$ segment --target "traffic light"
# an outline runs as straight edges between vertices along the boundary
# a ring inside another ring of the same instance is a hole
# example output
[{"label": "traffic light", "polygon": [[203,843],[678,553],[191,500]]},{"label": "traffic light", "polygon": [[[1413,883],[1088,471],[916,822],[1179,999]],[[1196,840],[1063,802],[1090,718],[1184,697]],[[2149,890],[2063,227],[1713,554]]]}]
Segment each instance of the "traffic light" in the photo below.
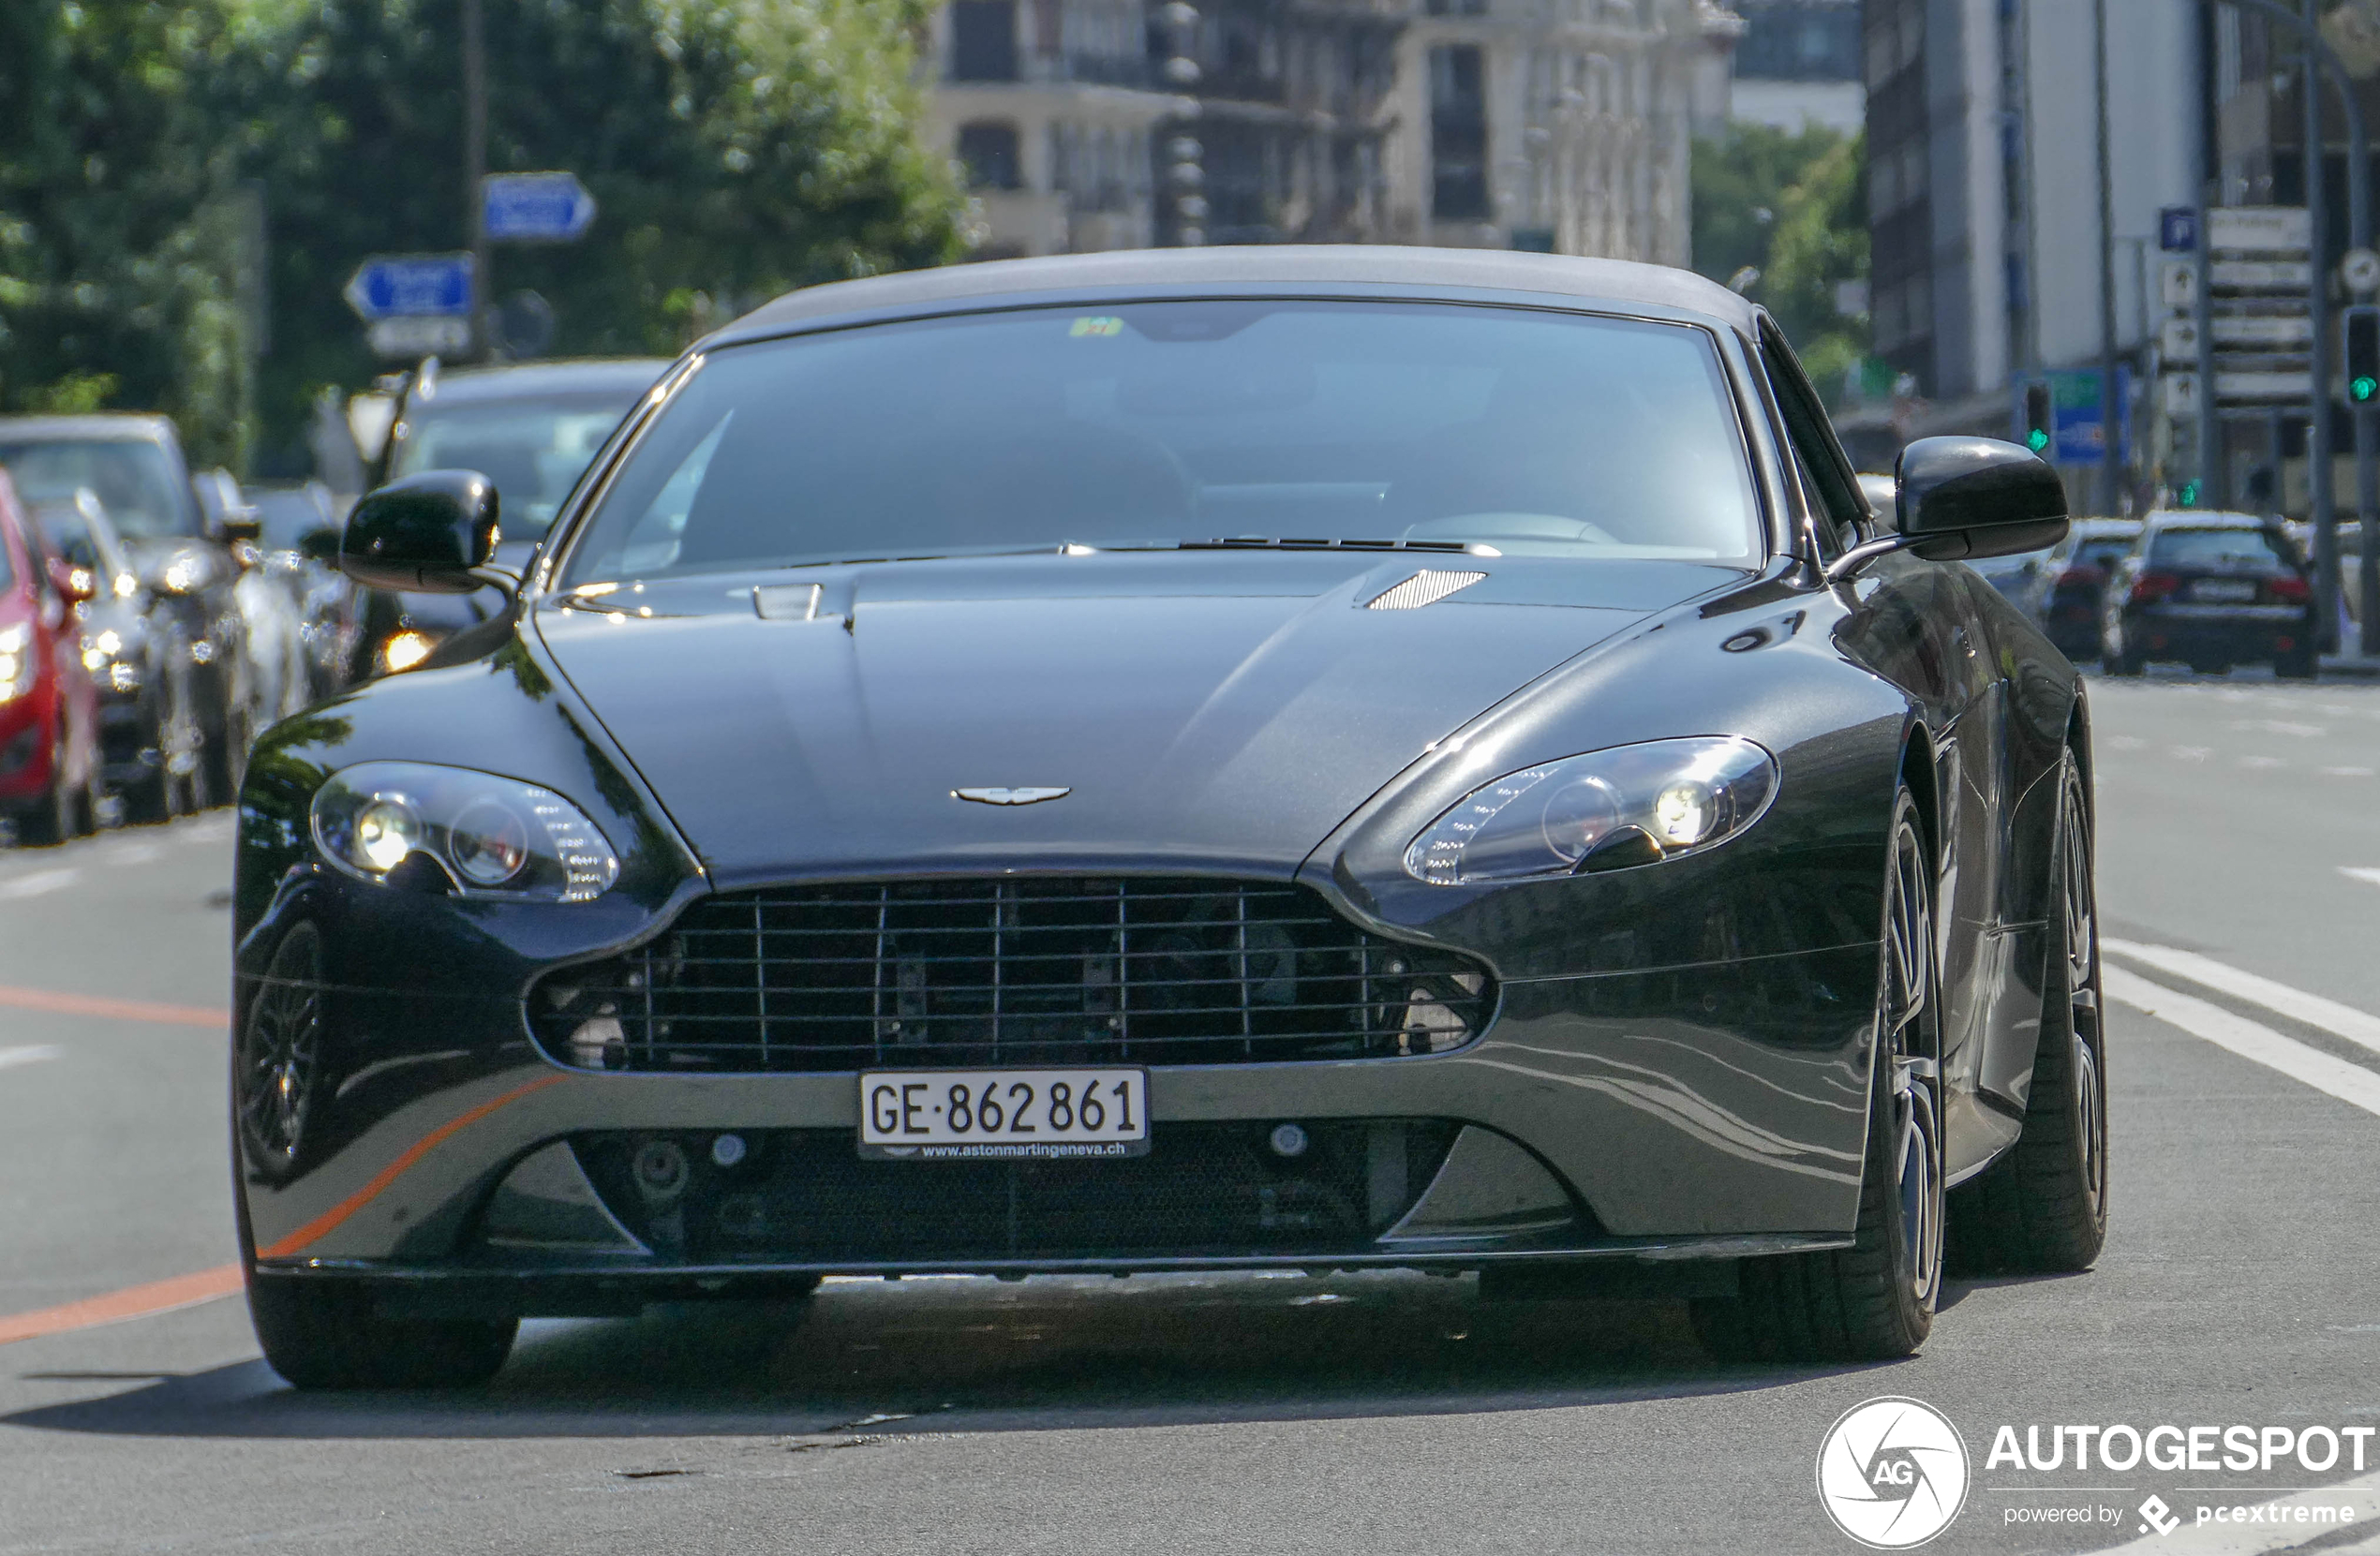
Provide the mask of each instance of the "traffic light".
[{"label": "traffic light", "polygon": [[2045,454],[2052,441],[2054,431],[2054,414],[2051,389],[2046,383],[2027,384],[2024,396],[2026,426],[2025,443],[2035,454]]},{"label": "traffic light", "polygon": [[2200,482],[2193,480],[2184,483],[2179,490],[2178,500],[2179,506],[2184,509],[2195,508],[2199,505],[2202,490]]},{"label": "traffic light", "polygon": [[2349,403],[2367,406],[2380,399],[2380,306],[2358,305],[2347,308],[2343,314],[2343,353]]}]

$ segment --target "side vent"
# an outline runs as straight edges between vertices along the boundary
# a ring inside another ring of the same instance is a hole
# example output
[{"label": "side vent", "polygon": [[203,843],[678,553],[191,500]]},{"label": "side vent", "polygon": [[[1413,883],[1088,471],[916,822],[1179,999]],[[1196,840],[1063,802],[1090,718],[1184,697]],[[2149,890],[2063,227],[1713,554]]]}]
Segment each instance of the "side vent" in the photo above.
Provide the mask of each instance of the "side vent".
[{"label": "side vent", "polygon": [[1487,577],[1484,571],[1421,570],[1367,602],[1364,608],[1372,610],[1406,610],[1422,608],[1450,596]]}]

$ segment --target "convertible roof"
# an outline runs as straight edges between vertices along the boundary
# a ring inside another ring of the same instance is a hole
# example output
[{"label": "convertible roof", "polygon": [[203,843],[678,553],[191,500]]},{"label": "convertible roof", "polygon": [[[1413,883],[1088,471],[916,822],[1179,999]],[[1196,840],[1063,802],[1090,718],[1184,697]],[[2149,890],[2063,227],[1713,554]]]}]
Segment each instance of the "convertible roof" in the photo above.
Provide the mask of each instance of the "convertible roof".
[{"label": "convertible roof", "polygon": [[1138,250],[963,264],[806,288],[775,300],[721,331],[721,341],[767,334],[788,326],[849,315],[881,315],[1035,293],[1101,292],[1143,288],[1161,292],[1279,284],[1302,289],[1339,285],[1404,289],[1530,292],[1618,306],[1647,305],[1704,314],[1750,334],[1755,312],[1746,300],[1722,286],[1681,269],[1626,261],[1491,250],[1381,245],[1261,245]]}]

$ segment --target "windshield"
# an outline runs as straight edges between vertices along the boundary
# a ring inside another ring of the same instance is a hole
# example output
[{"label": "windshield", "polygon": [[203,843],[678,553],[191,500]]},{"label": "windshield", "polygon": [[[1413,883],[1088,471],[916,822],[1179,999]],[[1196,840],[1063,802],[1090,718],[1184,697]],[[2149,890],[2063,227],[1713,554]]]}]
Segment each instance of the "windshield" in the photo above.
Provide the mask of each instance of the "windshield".
[{"label": "windshield", "polygon": [[163,446],[146,439],[60,439],[44,441],[0,442],[0,465],[7,468],[22,496],[29,502],[71,500],[78,489],[88,488],[97,495],[120,535],[129,538],[195,537],[201,533],[195,501]]},{"label": "windshield", "polygon": [[2204,568],[2272,572],[2296,571],[2295,567],[2268,531],[2245,528],[2164,529],[2153,541],[2148,559],[2151,566]]},{"label": "windshield", "polygon": [[475,470],[487,477],[498,490],[499,528],[507,541],[540,540],[580,475],[642,391],[637,388],[622,393],[558,399],[459,402],[408,410],[408,434],[392,462],[393,478],[439,467]]},{"label": "windshield", "polygon": [[1037,310],[875,327],[721,350],[684,387],[640,442],[574,552],[570,583],[702,571],[1083,544],[1159,547],[1220,539],[1470,541],[1509,556],[1713,560],[1749,565],[1762,550],[1748,461],[1713,340],[1695,327],[1487,307],[1263,301],[1129,304],[1100,312]]}]

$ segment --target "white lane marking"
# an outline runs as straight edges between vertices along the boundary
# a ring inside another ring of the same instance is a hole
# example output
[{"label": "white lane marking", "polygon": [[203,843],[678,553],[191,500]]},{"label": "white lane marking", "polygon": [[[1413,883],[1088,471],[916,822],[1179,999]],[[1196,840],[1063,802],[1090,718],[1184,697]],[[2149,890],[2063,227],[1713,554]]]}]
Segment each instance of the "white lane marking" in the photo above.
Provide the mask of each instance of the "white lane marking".
[{"label": "white lane marking", "polygon": [[2102,946],[2144,964],[2245,1000],[2380,1054],[2380,1018],[2356,1008],[2236,968],[2209,957],[2179,949],[2103,938]]},{"label": "white lane marking", "polygon": [[80,871],[72,867],[36,871],[0,882],[0,899],[12,899],[35,897],[70,885],[80,877]]},{"label": "white lane marking", "polygon": [[2374,884],[2380,884],[2380,867],[2338,866],[2339,873],[2349,878]]},{"label": "white lane marking", "polygon": [[[2197,1505],[2241,1506],[2224,1497],[2184,1496],[2176,1510],[2188,1523],[2167,1536],[2149,1533],[2107,1553],[2158,1550],[2167,1556],[2255,1556],[2299,1548],[2369,1521],[2380,1511],[2380,1474],[2372,1474],[2264,1503],[2261,1521],[2195,1523]],[[2294,1521],[2297,1508],[2353,1508],[2353,1521],[2321,1523]],[[2358,1552],[2380,1549],[2380,1542],[2366,1541],[2351,1548]]]},{"label": "white lane marking", "polygon": [[2250,730],[2302,737],[2314,737],[2327,735],[2328,732],[2325,727],[2278,719],[2235,720],[2230,727],[2239,730]]},{"label": "white lane marking", "polygon": [[44,1045],[0,1048],[0,1069],[58,1058],[63,1050],[54,1045]]},{"label": "white lane marking", "polygon": [[148,863],[161,856],[162,851],[157,845],[141,843],[117,845],[103,855],[104,862],[111,866],[117,867]]},{"label": "white lane marking", "polygon": [[2171,754],[2177,759],[2194,762],[2204,762],[2211,753],[2211,748],[2177,746],[2173,748]]},{"label": "white lane marking", "polygon": [[2318,769],[2322,776],[2348,778],[2370,778],[2375,776],[2375,769],[2368,766],[2327,766]]},{"label": "white lane marking", "polygon": [[2128,735],[2115,735],[2107,738],[2101,743],[2113,749],[2135,750],[2145,748],[2146,741],[2139,737]]},{"label": "white lane marking", "polygon": [[2108,996],[2190,1033],[2380,1117],[2380,1074],[2342,1060],[2210,1003],[2170,989],[2117,967],[2103,967],[2104,986]]},{"label": "white lane marking", "polygon": [[2284,760],[2259,755],[2243,757],[2238,760],[2238,765],[2245,768],[2259,769],[2280,768],[2286,765]]}]

